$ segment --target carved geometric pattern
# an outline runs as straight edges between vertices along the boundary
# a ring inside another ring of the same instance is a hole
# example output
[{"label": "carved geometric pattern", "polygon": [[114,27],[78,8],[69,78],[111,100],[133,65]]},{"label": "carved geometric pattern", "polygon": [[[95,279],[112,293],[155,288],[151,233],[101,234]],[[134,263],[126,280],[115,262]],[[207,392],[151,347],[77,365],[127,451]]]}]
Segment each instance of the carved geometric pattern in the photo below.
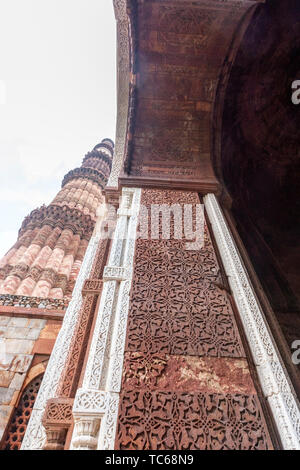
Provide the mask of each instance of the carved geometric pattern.
[{"label": "carved geometric pattern", "polygon": [[11,421],[9,427],[7,435],[3,445],[3,450],[20,450],[21,445],[33,407],[35,401],[43,378],[43,373],[30,382],[25,389],[23,393],[18,406],[15,410]]},{"label": "carved geometric pattern", "polygon": [[[230,302],[223,284],[220,270],[206,223],[204,229],[204,246],[198,250],[187,250],[183,240],[172,239],[166,240],[136,240],[135,261],[128,328],[126,350],[133,351],[172,354],[184,354],[201,356],[236,357],[245,357]],[[167,190],[143,190],[141,203],[149,209],[152,204],[177,204],[181,206],[185,204],[199,205],[198,193]]]},{"label": "carved geometric pattern", "polygon": [[[183,450],[188,449],[268,449],[272,446],[258,398],[252,390],[238,391],[233,388],[231,393],[206,389],[203,381],[200,389],[192,382],[190,373],[188,389],[182,390],[172,378],[188,374],[189,369],[172,370],[172,364],[182,364],[179,360],[172,363],[171,357],[226,358],[241,358],[245,355],[232,308],[206,222],[204,228],[204,244],[199,250],[186,250],[185,241],[174,238],[153,240],[137,239],[130,302],[117,433],[115,449]],[[152,204],[199,204],[197,193],[174,191],[144,190],[141,203],[148,207]],[[205,371],[200,368],[197,373],[201,376]]]},{"label": "carved geometric pattern", "polygon": [[199,204],[199,198],[196,192],[188,191],[163,190],[152,189],[145,189],[142,191],[141,204],[149,207],[153,204],[175,204],[173,203],[180,204]]},{"label": "carved geometric pattern", "polygon": [[93,317],[97,301],[97,296],[93,294],[89,294],[84,297],[80,312],[79,320],[76,326],[73,339],[68,353],[66,366],[62,374],[57,393],[58,396],[69,397],[74,397],[78,383],[84,359],[90,331],[92,325]]},{"label": "carved geometric pattern", "polygon": [[78,389],[74,403],[74,410],[76,410],[76,413],[84,413],[89,411],[101,413],[104,413],[106,405],[108,398],[108,396],[106,392],[90,389]]},{"label": "carved geometric pattern", "polygon": [[265,431],[265,425],[258,399],[255,395],[227,395],[217,394],[165,392],[147,392],[130,390],[122,393],[119,414],[119,420],[116,443],[116,449],[125,450],[132,449],[145,450],[149,449],[154,450],[259,450],[271,449],[272,445]]},{"label": "carved geometric pattern", "polygon": [[168,240],[153,241],[147,240],[136,240],[136,261],[134,271],[134,281],[132,289],[126,351],[151,351],[157,353],[179,354],[239,357],[244,357],[244,353],[235,322],[232,309],[222,284],[220,273],[211,243],[200,250],[194,251],[185,249],[182,241]]},{"label": "carved geometric pattern", "polygon": [[[85,355],[93,320],[98,297],[102,289],[103,282],[99,279],[91,278],[85,280],[82,291],[84,296],[78,320],[71,345],[68,353],[66,366],[62,374],[57,393],[58,396],[69,397],[74,397],[80,376]],[[105,262],[105,256],[108,244],[108,240],[100,240],[96,255],[91,272],[92,276],[102,274]]]}]

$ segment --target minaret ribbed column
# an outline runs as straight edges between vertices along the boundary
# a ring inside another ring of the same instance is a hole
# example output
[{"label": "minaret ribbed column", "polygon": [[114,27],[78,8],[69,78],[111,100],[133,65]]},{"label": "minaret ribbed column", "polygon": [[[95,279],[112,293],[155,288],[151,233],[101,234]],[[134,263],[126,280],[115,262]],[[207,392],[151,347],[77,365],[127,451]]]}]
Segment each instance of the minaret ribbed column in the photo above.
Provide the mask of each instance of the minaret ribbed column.
[{"label": "minaret ribbed column", "polygon": [[70,297],[89,240],[92,234],[96,219],[96,210],[99,204],[103,202],[104,198],[102,191],[106,185],[111,169],[114,145],[110,139],[105,139],[84,157],[81,167],[72,170],[66,174],[63,180],[61,189],[49,206],[43,206],[33,211],[25,218],[20,229],[17,242],[0,261],[0,294],[6,294],[58,299]]}]

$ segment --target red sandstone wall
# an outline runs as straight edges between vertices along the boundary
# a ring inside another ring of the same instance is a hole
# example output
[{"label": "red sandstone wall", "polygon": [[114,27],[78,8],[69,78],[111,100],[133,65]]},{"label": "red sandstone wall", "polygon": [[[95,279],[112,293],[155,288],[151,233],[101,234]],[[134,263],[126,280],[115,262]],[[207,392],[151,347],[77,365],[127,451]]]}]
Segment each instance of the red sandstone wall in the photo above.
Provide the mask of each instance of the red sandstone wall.
[{"label": "red sandstone wall", "polygon": [[[272,445],[257,390],[250,373],[249,362],[237,324],[227,287],[218,262],[209,230],[205,225],[205,246],[199,250],[185,250],[185,240],[141,240],[137,240],[133,282],[130,304],[116,444],[116,449],[269,449]],[[143,190],[141,204],[183,203],[198,204],[199,200],[197,193],[173,191]]]}]

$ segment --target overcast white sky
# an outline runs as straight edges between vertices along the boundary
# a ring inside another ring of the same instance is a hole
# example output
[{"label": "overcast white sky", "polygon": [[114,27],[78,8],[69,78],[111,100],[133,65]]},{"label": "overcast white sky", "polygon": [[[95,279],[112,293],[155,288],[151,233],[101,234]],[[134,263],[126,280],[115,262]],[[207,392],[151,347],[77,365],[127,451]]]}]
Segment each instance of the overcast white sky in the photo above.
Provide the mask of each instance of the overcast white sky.
[{"label": "overcast white sky", "polygon": [[0,0],[0,210],[0,258],[4,255],[15,242],[23,219],[30,211],[44,203],[48,205],[59,190],[63,175],[71,169],[80,166],[83,156],[105,137],[115,138],[116,103],[116,34],[112,0]]}]

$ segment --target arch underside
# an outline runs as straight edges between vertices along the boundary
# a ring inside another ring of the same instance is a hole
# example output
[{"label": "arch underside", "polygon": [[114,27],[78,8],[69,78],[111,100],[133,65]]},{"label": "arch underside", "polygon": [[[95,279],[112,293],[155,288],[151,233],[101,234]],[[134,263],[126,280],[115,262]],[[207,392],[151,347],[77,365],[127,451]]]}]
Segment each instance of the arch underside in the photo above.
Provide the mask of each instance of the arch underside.
[{"label": "arch underside", "polygon": [[119,69],[127,56],[128,75],[119,73],[119,83],[131,79],[126,93],[120,93],[118,122],[126,132],[115,144],[123,150],[114,163],[121,168],[119,180],[120,185],[195,190],[204,195],[208,192],[214,192],[229,210],[231,220],[246,249],[248,258],[263,289],[265,302],[270,312],[271,321],[281,340],[279,347],[285,350],[289,369],[292,373],[294,385],[299,389],[299,375],[289,356],[292,341],[300,337],[299,303],[300,299],[300,282],[298,271],[300,253],[298,240],[300,228],[297,222],[299,211],[299,132],[296,125],[299,109],[291,101],[291,82],[297,78],[299,59],[299,11],[296,0],[224,2],[202,0],[154,1],[144,2],[115,2],[121,33],[126,18],[129,34],[127,47],[119,47]]}]

